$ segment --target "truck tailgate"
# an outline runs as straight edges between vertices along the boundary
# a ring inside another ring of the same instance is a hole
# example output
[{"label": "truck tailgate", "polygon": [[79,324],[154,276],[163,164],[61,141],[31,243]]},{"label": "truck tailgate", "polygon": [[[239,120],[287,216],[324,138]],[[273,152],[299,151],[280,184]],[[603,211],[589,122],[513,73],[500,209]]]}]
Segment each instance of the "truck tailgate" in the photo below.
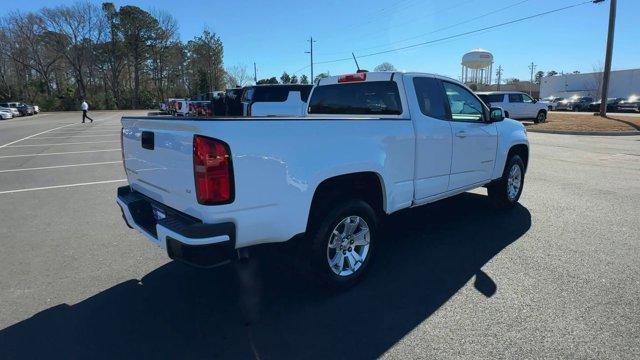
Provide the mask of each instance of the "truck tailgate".
[{"label": "truck tailgate", "polygon": [[124,164],[129,182],[133,189],[169,206],[182,210],[186,207],[190,207],[197,203],[195,192],[193,165],[193,137],[198,128],[192,122],[166,119],[122,118],[123,134],[122,143],[124,155]]}]

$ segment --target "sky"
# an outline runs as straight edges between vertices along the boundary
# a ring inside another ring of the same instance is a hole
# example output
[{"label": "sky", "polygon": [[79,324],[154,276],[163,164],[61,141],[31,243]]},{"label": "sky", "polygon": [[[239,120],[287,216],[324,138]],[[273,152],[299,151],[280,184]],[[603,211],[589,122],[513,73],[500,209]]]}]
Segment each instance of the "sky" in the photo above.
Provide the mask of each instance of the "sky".
[{"label": "sky", "polygon": [[[314,73],[328,72],[333,75],[352,72],[356,69],[353,60],[330,62],[334,60],[349,58],[354,51],[361,68],[371,70],[381,62],[391,62],[398,70],[437,73],[459,79],[461,71],[461,59],[464,53],[479,48],[489,50],[494,56],[494,70],[501,64],[504,78],[530,79],[530,62],[536,65],[536,71],[590,72],[603,67],[608,23],[609,1],[599,4],[589,3],[547,15],[500,27],[408,49],[371,56],[367,54],[440,39],[579,3],[586,0],[373,0],[264,1],[256,0],[219,1],[181,0],[114,0],[116,6],[135,5],[147,10],[159,9],[171,13],[178,21],[181,39],[186,41],[201,33],[206,28],[218,34],[223,42],[225,67],[244,66],[252,73],[254,61],[257,65],[258,78],[280,76],[283,71],[293,74],[309,76],[309,36],[314,37]],[[639,28],[640,0],[619,0],[618,5],[612,69],[640,68]],[[43,7],[74,3],[66,0],[20,0],[20,11],[36,11]]]}]

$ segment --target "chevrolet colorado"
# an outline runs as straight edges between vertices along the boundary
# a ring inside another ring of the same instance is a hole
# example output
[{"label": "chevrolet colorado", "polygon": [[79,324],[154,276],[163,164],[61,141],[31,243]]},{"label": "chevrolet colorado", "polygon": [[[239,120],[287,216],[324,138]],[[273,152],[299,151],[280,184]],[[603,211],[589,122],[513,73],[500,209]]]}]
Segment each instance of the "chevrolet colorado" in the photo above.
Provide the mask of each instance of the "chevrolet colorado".
[{"label": "chevrolet colorado", "polygon": [[379,219],[398,210],[423,205],[485,185],[492,202],[503,208],[512,206],[519,200],[529,159],[529,147],[525,127],[519,122],[504,118],[502,108],[488,108],[469,88],[454,80],[433,74],[390,72],[363,72],[320,79],[311,92],[305,117],[179,118],[126,116],[122,118],[122,139],[123,161],[129,185],[118,189],[117,200],[127,224],[167,251],[169,257],[198,266],[213,266],[225,262],[254,245],[296,240],[301,258],[318,278],[331,287],[345,288],[352,285],[364,275],[379,242],[376,231]]}]

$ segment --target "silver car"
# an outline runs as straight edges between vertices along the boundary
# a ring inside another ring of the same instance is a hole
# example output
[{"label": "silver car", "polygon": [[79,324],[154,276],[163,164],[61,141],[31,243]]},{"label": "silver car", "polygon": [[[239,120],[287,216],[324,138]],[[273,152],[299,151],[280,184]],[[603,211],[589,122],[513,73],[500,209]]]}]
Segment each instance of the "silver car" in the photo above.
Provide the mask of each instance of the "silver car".
[{"label": "silver car", "polygon": [[17,109],[15,109],[4,107],[0,107],[0,117],[3,119],[10,119],[19,115],[19,113]]}]

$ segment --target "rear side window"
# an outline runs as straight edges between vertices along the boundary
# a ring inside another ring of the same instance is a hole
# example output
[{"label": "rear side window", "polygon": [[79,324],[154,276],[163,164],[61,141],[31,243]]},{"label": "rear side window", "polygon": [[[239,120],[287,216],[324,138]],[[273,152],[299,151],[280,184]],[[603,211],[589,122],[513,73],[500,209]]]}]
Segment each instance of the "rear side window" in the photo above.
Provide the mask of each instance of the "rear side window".
[{"label": "rear side window", "polygon": [[481,95],[477,95],[486,103],[499,103],[503,102],[504,98],[504,94],[483,94]]},{"label": "rear side window", "polygon": [[509,94],[509,102],[512,103],[521,103],[523,102],[523,98],[522,94]]},{"label": "rear side window", "polygon": [[446,120],[448,116],[445,109],[446,100],[444,96],[444,92],[441,84],[436,78],[416,77],[413,80],[417,98],[421,111],[425,115],[434,118]]},{"label": "rear side window", "polygon": [[307,102],[312,88],[311,84],[310,86],[305,86],[300,89],[301,100],[304,102]]},{"label": "rear side window", "polygon": [[364,82],[318,86],[314,91],[309,103],[309,114],[341,114],[364,115],[401,115],[402,109],[398,88],[396,83],[392,81],[372,81],[370,82]]}]

